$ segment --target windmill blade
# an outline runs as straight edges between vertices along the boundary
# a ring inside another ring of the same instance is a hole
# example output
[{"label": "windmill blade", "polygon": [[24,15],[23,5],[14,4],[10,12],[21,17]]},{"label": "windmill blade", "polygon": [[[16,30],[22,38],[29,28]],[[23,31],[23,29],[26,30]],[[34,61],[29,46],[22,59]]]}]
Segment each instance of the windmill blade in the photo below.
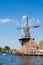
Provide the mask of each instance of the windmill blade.
[{"label": "windmill blade", "polygon": [[22,27],[18,28],[16,29],[22,29]]},{"label": "windmill blade", "polygon": [[18,27],[20,28],[16,28],[19,29],[26,29],[23,27]]},{"label": "windmill blade", "polygon": [[25,29],[31,27],[29,26],[25,26],[21,27],[16,29]]},{"label": "windmill blade", "polygon": [[32,25],[30,26],[26,26],[18,28],[16,29],[21,29],[32,28],[36,28],[41,26],[35,25],[34,26]]},{"label": "windmill blade", "polygon": [[38,25],[32,27],[35,28],[36,28],[41,26],[36,26]]},{"label": "windmill blade", "polygon": [[31,25],[28,25],[30,26],[25,26],[22,28],[36,28],[41,26],[38,25],[33,25],[35,26]]},{"label": "windmill blade", "polygon": [[31,28],[36,28],[41,26],[35,25],[34,26],[32,25],[28,27]]}]

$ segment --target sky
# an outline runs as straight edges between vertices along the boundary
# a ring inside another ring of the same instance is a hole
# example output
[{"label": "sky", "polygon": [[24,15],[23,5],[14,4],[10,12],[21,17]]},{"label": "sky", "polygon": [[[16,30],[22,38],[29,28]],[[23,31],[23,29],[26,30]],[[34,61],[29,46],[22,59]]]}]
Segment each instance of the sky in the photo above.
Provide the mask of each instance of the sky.
[{"label": "sky", "polygon": [[34,29],[32,28],[30,29],[30,33],[31,37],[35,38],[35,42],[38,44],[42,39],[43,41],[43,0],[0,0],[0,47],[9,46],[10,48],[14,48],[19,49],[21,48],[21,45],[18,39],[21,37],[22,37],[22,35],[23,31],[19,30],[16,29],[20,27],[21,27],[25,24],[23,23],[27,23],[23,20],[23,16],[28,16],[28,21],[29,25],[40,25],[40,27],[35,29],[34,27]]}]

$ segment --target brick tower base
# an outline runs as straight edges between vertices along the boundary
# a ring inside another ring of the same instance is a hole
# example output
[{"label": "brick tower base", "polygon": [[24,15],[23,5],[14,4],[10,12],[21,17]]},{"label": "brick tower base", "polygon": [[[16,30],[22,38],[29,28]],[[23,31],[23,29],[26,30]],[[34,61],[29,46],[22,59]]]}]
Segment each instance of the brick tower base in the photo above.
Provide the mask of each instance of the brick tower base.
[{"label": "brick tower base", "polygon": [[22,46],[21,52],[25,54],[27,54],[36,53],[37,49],[37,45],[33,39],[30,39],[29,41]]}]

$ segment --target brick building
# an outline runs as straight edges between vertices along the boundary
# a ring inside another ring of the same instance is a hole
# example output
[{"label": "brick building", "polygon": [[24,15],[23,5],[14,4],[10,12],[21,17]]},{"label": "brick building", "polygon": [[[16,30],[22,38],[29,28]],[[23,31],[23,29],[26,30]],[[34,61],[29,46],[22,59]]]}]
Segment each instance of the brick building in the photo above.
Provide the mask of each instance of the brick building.
[{"label": "brick building", "polygon": [[42,49],[43,49],[43,41],[40,41],[39,44],[39,48]]},{"label": "brick building", "polygon": [[22,46],[21,52],[25,54],[36,53],[37,51],[37,45],[32,38],[31,40],[30,40]]}]

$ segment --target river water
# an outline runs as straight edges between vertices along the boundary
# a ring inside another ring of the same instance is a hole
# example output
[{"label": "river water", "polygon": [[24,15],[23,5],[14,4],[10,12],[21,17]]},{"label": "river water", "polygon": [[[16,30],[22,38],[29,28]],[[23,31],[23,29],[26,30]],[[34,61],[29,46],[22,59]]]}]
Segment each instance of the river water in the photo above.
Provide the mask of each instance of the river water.
[{"label": "river water", "polygon": [[9,53],[0,53],[0,65],[43,65],[43,56],[16,56]]}]

